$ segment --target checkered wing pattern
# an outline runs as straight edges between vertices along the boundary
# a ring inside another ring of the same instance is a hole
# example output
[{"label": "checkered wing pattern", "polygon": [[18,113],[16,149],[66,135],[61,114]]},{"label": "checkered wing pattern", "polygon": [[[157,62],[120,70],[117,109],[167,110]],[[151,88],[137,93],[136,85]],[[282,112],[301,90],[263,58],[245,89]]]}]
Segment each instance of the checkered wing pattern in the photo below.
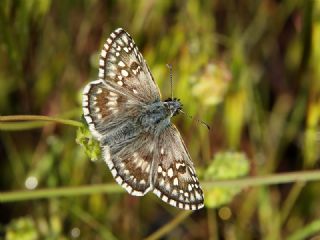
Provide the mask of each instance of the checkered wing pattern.
[{"label": "checkered wing pattern", "polygon": [[109,168],[116,182],[126,189],[127,192],[135,196],[142,196],[152,189],[151,181],[153,165],[153,138],[148,134],[140,132],[128,133],[129,137],[122,140],[115,144],[102,144],[103,157]]},{"label": "checkered wing pattern", "polygon": [[160,92],[146,63],[130,35],[122,29],[118,27],[110,36],[106,41],[100,54],[99,65],[99,80],[91,82],[83,89],[83,108],[84,116],[94,137],[100,140],[110,127],[115,127],[117,121],[121,118],[138,114],[135,107],[142,106],[151,102],[160,101]]},{"label": "checkered wing pattern", "polygon": [[118,27],[110,36],[106,41],[101,52],[99,62],[99,78],[109,82],[113,82],[122,87],[122,90],[138,99],[142,102],[148,103],[160,100],[160,92],[146,63],[130,35],[122,29]]},{"label": "checkered wing pattern", "polygon": [[140,104],[139,100],[130,95],[123,92],[121,88],[116,84],[112,82],[106,82],[102,80],[91,81],[84,89],[83,92],[83,109],[84,117],[88,125],[90,130],[93,135],[97,140],[101,140],[108,132],[119,125],[119,121],[128,117],[132,117],[137,115]]},{"label": "checkered wing pattern", "polygon": [[202,208],[204,199],[203,192],[201,188],[191,159],[179,132],[174,125],[172,125],[163,131],[158,140],[157,148],[158,152],[156,158],[158,163],[155,163],[156,175],[153,192],[160,198],[171,205],[183,209],[190,210],[194,210]]},{"label": "checkered wing pattern", "polygon": [[150,148],[154,139],[148,134],[142,133],[134,120],[138,117],[143,106],[151,102],[160,101],[160,93],[157,87],[146,63],[130,35],[120,28],[114,31],[106,41],[100,54],[99,65],[99,80],[91,82],[83,89],[83,110],[85,119],[93,136],[100,141],[103,153],[103,157],[116,181],[127,190],[130,194],[140,196],[149,191],[151,186],[150,182],[151,168],[153,157]]}]

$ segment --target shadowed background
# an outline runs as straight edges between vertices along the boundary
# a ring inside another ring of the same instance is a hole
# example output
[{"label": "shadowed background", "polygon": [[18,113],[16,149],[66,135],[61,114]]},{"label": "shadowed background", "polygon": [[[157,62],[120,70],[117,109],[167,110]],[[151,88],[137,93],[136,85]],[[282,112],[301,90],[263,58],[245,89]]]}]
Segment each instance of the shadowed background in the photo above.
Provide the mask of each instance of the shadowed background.
[{"label": "shadowed background", "polygon": [[[203,120],[211,126],[211,130],[182,115],[173,119],[185,141],[201,180],[210,178],[210,172],[205,170],[213,164],[214,155],[219,152],[224,166],[241,153],[248,158],[249,168],[248,176],[319,168],[320,70],[320,5],[318,1],[277,0],[221,1],[100,1],[96,0],[68,1],[35,0],[23,1],[1,0],[0,5],[0,115],[46,115],[81,121],[81,89],[90,81],[97,79],[99,54],[104,41],[115,28],[122,27],[131,35],[145,58],[165,100],[171,93],[167,62],[173,65],[174,96],[180,98],[187,113]],[[9,239],[110,239],[139,239],[146,237],[177,216],[182,216],[181,211],[167,205],[151,194],[141,198],[133,197],[124,192],[4,203],[0,203],[0,237],[5,236]],[[310,237],[320,231],[319,182],[305,184],[299,183],[267,187],[246,188],[240,193],[222,204],[209,204],[203,209],[185,217],[181,224],[168,233],[164,239],[279,239],[284,238],[305,239],[296,232],[303,229]],[[54,188],[115,182],[103,161],[92,161],[81,146],[76,143],[76,127],[58,124],[30,123],[1,125],[0,140],[0,191],[41,188]],[[229,168],[225,166],[223,173],[227,173]]]}]

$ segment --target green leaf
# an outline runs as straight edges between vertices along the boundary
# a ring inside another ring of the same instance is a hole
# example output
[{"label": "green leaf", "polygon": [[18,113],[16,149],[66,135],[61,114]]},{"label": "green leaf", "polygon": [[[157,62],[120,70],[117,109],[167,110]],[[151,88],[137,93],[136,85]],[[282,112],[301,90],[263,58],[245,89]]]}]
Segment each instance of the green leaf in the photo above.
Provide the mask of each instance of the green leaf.
[{"label": "green leaf", "polygon": [[[204,175],[204,179],[209,181],[216,180],[229,179],[233,179],[247,175],[249,171],[249,161],[243,153],[233,152],[222,152],[216,154],[211,164],[206,171]],[[238,187],[215,187],[205,191],[205,203],[207,207],[213,208],[224,204],[229,203],[236,194],[242,190]]]},{"label": "green leaf", "polygon": [[22,217],[24,218],[13,219],[7,227],[6,234],[6,239],[9,240],[34,240],[39,238],[33,219],[29,217]]},{"label": "green leaf", "polygon": [[95,161],[99,159],[101,155],[99,142],[94,139],[93,138],[88,128],[86,127],[79,127],[77,131],[77,134],[76,141],[84,150],[87,156],[93,161]]}]

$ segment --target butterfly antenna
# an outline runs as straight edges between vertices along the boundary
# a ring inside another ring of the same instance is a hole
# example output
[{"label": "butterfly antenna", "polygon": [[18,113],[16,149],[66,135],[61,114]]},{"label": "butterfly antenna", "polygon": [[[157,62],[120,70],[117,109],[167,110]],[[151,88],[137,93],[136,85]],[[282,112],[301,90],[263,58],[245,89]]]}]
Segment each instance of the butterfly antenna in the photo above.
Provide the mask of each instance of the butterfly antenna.
[{"label": "butterfly antenna", "polygon": [[171,87],[171,99],[173,99],[173,86],[172,71],[172,65],[170,64],[166,64],[167,68],[168,66],[170,79]]},{"label": "butterfly antenna", "polygon": [[194,116],[189,115],[180,109],[179,108],[179,112],[183,113],[185,115],[191,119],[192,119],[198,122],[199,123],[203,124],[204,125],[209,129],[207,130],[210,130],[210,126],[205,122],[200,119],[196,118],[192,117]]}]

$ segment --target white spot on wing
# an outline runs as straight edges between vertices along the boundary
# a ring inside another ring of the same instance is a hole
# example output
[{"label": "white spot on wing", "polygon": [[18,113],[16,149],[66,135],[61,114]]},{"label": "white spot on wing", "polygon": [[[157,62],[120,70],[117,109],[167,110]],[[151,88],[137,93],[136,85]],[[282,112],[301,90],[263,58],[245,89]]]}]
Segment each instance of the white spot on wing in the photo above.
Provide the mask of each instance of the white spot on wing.
[{"label": "white spot on wing", "polygon": [[105,49],[104,48],[101,52],[101,56],[104,58],[105,58],[107,53]]},{"label": "white spot on wing", "polygon": [[177,190],[176,189],[172,189],[174,190],[170,193],[175,196],[177,195]]},{"label": "white spot on wing", "polygon": [[117,75],[113,72],[107,72],[107,75],[112,78],[113,78]]},{"label": "white spot on wing", "polygon": [[173,185],[178,186],[179,182],[177,177],[175,177],[173,181]]},{"label": "white spot on wing", "polygon": [[179,195],[179,199],[180,201],[184,201],[184,199],[183,195]]},{"label": "white spot on wing", "polygon": [[161,196],[161,192],[157,189],[155,189],[153,190],[154,194],[156,194],[159,198]]},{"label": "white spot on wing", "polygon": [[162,198],[163,201],[167,202],[168,201],[168,197],[165,195],[163,195]]},{"label": "white spot on wing", "polygon": [[124,43],[128,45],[128,39],[126,35],[123,35],[122,39],[124,42]]},{"label": "white spot on wing", "polygon": [[102,89],[100,88],[97,89],[97,94],[98,94],[102,93]]},{"label": "white spot on wing", "polygon": [[172,199],[171,198],[169,203],[174,206],[176,206],[176,201]]},{"label": "white spot on wing", "polygon": [[118,59],[112,55],[109,55],[109,59],[107,59],[111,62],[114,62]]},{"label": "white spot on wing", "polygon": [[115,101],[109,101],[109,103],[108,101],[106,105],[109,106],[116,106],[117,104],[117,102]]},{"label": "white spot on wing", "polygon": [[171,189],[170,183],[168,181],[165,186],[166,189],[169,193]]},{"label": "white spot on wing", "polygon": [[123,61],[119,61],[118,65],[121,67],[125,67],[125,63]]},{"label": "white spot on wing", "polygon": [[[104,44],[104,48],[107,50],[109,50],[109,45],[108,44]],[[105,57],[105,56],[104,55],[104,57]]]},{"label": "white spot on wing", "polygon": [[91,117],[89,116],[84,116],[84,117],[89,125],[91,123],[93,122]]},{"label": "white spot on wing", "polygon": [[117,173],[116,169],[112,169],[111,172],[114,177],[115,177]]},{"label": "white spot on wing", "polygon": [[190,198],[191,202],[194,202],[195,201],[195,197],[193,193],[190,193]]},{"label": "white spot on wing", "polygon": [[159,182],[159,186],[163,186],[164,184],[164,179],[162,177],[161,180]]},{"label": "white spot on wing", "polygon": [[121,71],[122,76],[127,77],[129,75],[127,71],[123,69]]},{"label": "white spot on wing", "polygon": [[83,111],[84,115],[89,115],[90,112],[89,112],[88,108],[83,108]]},{"label": "white spot on wing", "polygon": [[145,185],[146,183],[146,182],[143,178],[140,182],[141,185]]},{"label": "white spot on wing", "polygon": [[135,190],[130,193],[134,196],[143,196],[144,194],[144,192],[139,191]]},{"label": "white spot on wing", "polygon": [[195,190],[195,195],[196,199],[201,200],[202,198],[202,197],[197,190],[196,192]]},{"label": "white spot on wing", "polygon": [[115,179],[117,183],[121,185],[123,183],[123,179],[119,176],[117,177],[115,178],[117,179]]}]

